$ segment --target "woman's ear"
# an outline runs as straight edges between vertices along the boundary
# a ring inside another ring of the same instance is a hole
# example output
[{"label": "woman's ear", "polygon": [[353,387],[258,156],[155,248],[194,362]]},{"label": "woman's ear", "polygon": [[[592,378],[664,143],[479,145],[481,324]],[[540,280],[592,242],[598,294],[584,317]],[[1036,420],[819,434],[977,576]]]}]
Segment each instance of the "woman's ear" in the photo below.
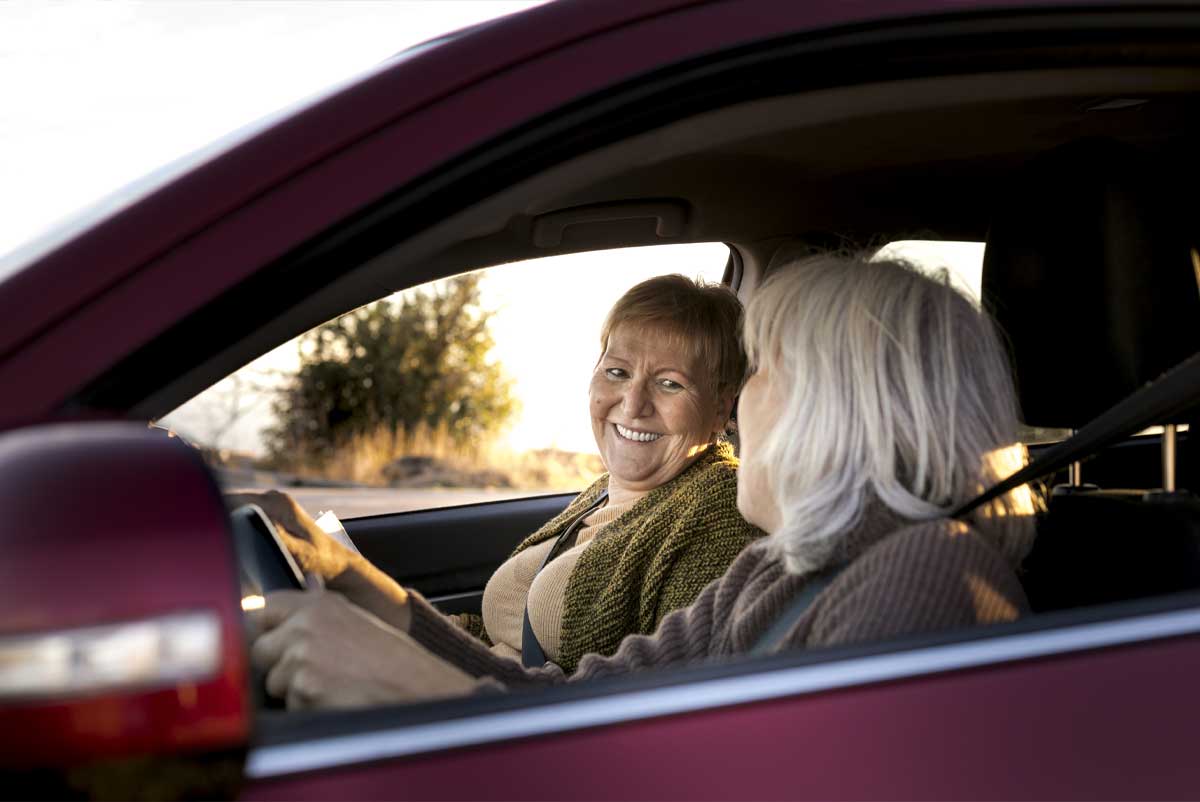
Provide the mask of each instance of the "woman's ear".
[{"label": "woman's ear", "polygon": [[718,396],[717,407],[717,413],[713,432],[718,435],[726,433],[728,427],[731,421],[736,402],[736,397],[732,391],[727,391],[722,393]]}]

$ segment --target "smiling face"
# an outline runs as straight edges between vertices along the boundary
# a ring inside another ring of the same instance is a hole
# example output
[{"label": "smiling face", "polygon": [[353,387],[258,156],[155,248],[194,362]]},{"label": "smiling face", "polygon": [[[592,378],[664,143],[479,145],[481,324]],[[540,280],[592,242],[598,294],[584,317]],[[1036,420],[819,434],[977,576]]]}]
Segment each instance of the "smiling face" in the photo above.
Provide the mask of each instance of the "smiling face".
[{"label": "smiling face", "polygon": [[610,476],[609,490],[615,504],[641,495],[675,477],[700,455],[723,428],[728,418],[732,398],[718,398],[712,372],[662,331],[623,323],[612,332],[606,349],[594,371],[588,393],[594,436]]}]

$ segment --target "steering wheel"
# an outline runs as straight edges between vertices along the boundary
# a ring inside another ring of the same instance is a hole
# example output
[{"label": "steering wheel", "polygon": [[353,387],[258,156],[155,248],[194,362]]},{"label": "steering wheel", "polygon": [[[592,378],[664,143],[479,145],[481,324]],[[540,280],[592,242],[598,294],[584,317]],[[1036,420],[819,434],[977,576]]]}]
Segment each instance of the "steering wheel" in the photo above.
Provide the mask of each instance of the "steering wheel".
[{"label": "steering wheel", "polygon": [[[283,543],[274,525],[259,506],[251,504],[238,507],[230,513],[235,551],[239,567],[243,609],[252,609],[256,600],[260,606],[263,597],[268,593],[279,590],[297,590],[305,588],[303,573]],[[252,668],[255,686],[260,696],[260,706],[271,709],[283,709],[284,702],[266,693],[265,675]]]},{"label": "steering wheel", "polygon": [[305,584],[302,572],[280,537],[274,525],[261,508],[253,504],[239,506],[230,513],[236,554],[239,566],[243,598],[261,596],[273,591],[289,589],[303,589]]}]

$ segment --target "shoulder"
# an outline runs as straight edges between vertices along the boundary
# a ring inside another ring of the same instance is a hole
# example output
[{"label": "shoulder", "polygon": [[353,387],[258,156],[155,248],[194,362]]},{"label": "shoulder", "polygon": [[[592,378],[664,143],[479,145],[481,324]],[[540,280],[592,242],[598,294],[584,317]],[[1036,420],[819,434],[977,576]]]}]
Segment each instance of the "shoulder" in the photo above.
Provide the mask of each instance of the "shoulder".
[{"label": "shoulder", "polygon": [[773,585],[787,574],[782,562],[771,548],[768,539],[764,537],[755,541],[740,551],[720,580],[721,584],[726,591],[732,590],[737,594],[747,587],[764,587]]},{"label": "shoulder", "polygon": [[946,518],[904,526],[864,552],[851,566],[861,572],[892,577],[903,572],[923,581],[946,581],[969,570],[985,578],[1016,582],[1016,578],[1007,560],[978,530],[962,522]]},{"label": "shoulder", "polygon": [[961,522],[943,519],[904,527],[876,544],[852,562],[822,594],[822,614],[813,632],[817,642],[844,642],[980,624],[1014,620],[1029,610],[1027,600],[1016,576],[1006,559],[973,528]]},{"label": "shoulder", "polygon": [[732,446],[726,442],[718,442],[710,447],[708,451],[702,456],[695,467],[695,473],[698,477],[703,476],[708,481],[736,482],[736,475],[740,460],[734,454]]},{"label": "shoulder", "polygon": [[1010,600],[1015,607],[1022,608],[1027,605],[1020,583],[1006,558],[976,529],[960,521],[940,519],[907,526],[897,531],[866,551],[851,567],[865,579],[872,577],[876,583],[887,583],[896,588],[905,588],[915,593],[922,589],[961,590],[971,597],[983,592],[983,588],[991,588],[998,595]]},{"label": "shoulder", "polygon": [[763,532],[745,520],[737,507],[737,461],[727,444],[720,444],[714,453],[705,455],[702,460],[678,478],[671,491],[661,502],[655,514],[668,520],[676,541],[695,541],[705,550],[719,548],[717,544],[724,540],[735,553],[749,542],[762,536]]},{"label": "shoulder", "polygon": [[654,514],[663,518],[679,537],[702,537],[707,540],[719,539],[723,536],[739,538],[743,543],[764,535],[761,531],[745,520],[737,506],[736,466],[722,463],[708,463],[691,472],[662,500]]},{"label": "shoulder", "polygon": [[693,509],[727,510],[736,514],[737,478],[738,463],[727,444],[718,444],[712,453],[706,454],[686,471],[670,483],[671,485],[668,503]]}]

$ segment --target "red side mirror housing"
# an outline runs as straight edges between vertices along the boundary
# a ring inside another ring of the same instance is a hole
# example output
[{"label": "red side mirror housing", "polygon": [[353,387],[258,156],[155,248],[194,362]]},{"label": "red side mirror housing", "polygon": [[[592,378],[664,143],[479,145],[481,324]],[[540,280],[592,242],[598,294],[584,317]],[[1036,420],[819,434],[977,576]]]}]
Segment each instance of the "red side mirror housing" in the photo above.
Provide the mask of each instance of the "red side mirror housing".
[{"label": "red side mirror housing", "polygon": [[[145,783],[155,763],[170,767],[166,773],[179,777],[181,763],[204,762],[209,780],[239,778],[250,727],[251,699],[237,569],[227,515],[220,492],[197,451],[137,424],[88,422],[29,427],[0,435],[0,692],[0,774],[62,780],[64,789],[91,795],[102,785],[101,795],[123,795],[113,778],[128,775],[130,760],[136,764],[136,782]],[[225,788],[162,788],[160,794],[223,795]]]}]

